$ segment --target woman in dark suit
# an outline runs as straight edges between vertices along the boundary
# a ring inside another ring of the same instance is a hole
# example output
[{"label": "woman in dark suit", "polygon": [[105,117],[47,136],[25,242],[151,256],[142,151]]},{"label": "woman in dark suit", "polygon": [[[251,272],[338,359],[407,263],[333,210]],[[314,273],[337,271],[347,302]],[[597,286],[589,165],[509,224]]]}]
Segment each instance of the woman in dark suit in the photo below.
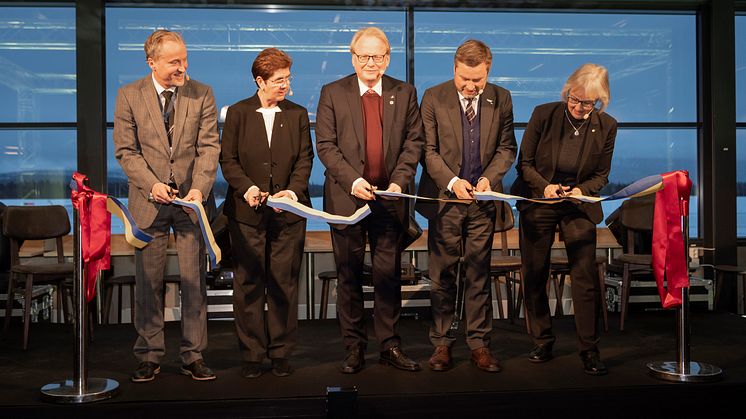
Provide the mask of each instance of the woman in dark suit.
[{"label": "woman in dark suit", "polygon": [[[607,68],[594,64],[585,64],[576,70],[568,79],[562,90],[561,101],[541,105],[535,108],[523,136],[517,167],[518,177],[511,190],[513,194],[529,197],[556,197],[577,195],[598,196],[600,190],[608,181],[617,128],[616,120],[604,112],[609,102],[609,84]],[[601,203],[581,203],[571,200],[553,204],[519,202],[520,220],[520,247],[523,266],[522,272],[527,314],[535,346],[528,357],[530,361],[540,363],[550,360],[555,337],[552,332],[549,303],[546,289],[549,273],[551,248],[557,227],[563,235],[571,270],[572,296],[580,355],[586,374],[603,375],[608,371],[600,358],[598,349],[599,333],[598,318],[600,305],[596,259],[596,226],[603,218]]]},{"label": "woman in dark suit", "polygon": [[[304,244],[306,221],[298,216],[264,206],[267,197],[287,197],[310,206],[308,184],[313,158],[307,110],[285,98],[290,92],[292,58],[279,49],[269,48],[259,53],[252,65],[252,73],[258,89],[255,95],[229,107],[224,125],[220,160],[223,174],[229,185],[224,211],[229,220],[229,231],[235,274],[233,286],[236,329],[244,363],[240,374],[247,378],[258,378],[262,373],[261,364],[265,356],[271,359],[273,375],[286,376],[292,373],[288,360],[296,343],[298,291],[297,287]],[[268,309],[265,315],[265,301]]]}]

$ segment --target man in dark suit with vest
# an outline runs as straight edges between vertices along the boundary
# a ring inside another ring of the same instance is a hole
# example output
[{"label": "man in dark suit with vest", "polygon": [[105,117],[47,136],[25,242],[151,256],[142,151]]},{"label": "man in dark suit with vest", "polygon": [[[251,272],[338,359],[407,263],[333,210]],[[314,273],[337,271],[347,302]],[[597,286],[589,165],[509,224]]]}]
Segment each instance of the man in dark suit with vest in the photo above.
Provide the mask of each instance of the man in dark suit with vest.
[{"label": "man in dark suit with vest", "polygon": [[403,370],[418,371],[420,365],[408,358],[401,348],[401,340],[396,328],[401,309],[401,255],[404,232],[408,221],[408,201],[376,198],[375,189],[399,192],[406,191],[415,174],[424,139],[416,92],[413,86],[384,75],[390,61],[390,44],[382,30],[368,26],[355,34],[350,45],[354,74],[324,86],[321,92],[317,112],[316,139],[318,156],[326,168],[324,191],[324,211],[340,215],[350,215],[365,204],[370,206],[371,214],[357,224],[348,226],[333,225],[331,229],[332,243],[338,275],[337,311],[347,355],[341,366],[342,373],[356,373],[363,368],[367,337],[363,303],[362,278],[366,239],[370,246],[374,292],[374,328],[381,347],[380,362]]},{"label": "man in dark suit with vest", "polygon": [[[472,200],[474,192],[494,191],[502,192],[502,179],[515,160],[516,146],[513,124],[512,100],[508,90],[487,82],[492,60],[490,49],[480,41],[468,40],[457,49],[454,60],[454,79],[431,88],[425,92],[422,103],[422,115],[426,134],[425,167],[419,190],[421,196]],[[446,202],[434,203],[419,201],[417,207],[418,211],[429,220],[429,272],[431,280],[431,304],[434,318],[429,337],[435,349],[428,366],[435,371],[444,371],[452,366],[451,347],[455,339],[450,329],[455,317],[456,273],[459,257],[463,255],[465,262],[464,298],[466,321],[466,338],[473,364],[485,372],[500,372],[499,362],[489,351],[492,316],[489,274],[496,208],[493,202],[452,203]]]}]

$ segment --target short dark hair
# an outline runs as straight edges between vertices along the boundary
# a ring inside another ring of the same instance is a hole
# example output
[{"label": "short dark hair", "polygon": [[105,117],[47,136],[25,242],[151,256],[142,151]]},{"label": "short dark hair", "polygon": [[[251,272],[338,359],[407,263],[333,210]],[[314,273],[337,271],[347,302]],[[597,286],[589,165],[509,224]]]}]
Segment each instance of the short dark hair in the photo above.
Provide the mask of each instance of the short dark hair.
[{"label": "short dark hair", "polygon": [[252,74],[255,81],[257,77],[260,77],[266,81],[270,77],[278,70],[291,67],[292,63],[292,58],[282,50],[275,48],[266,48],[259,53],[252,64]]},{"label": "short dark hair", "polygon": [[460,62],[470,67],[475,67],[485,62],[487,66],[490,69],[492,61],[492,56],[490,48],[481,41],[472,39],[466,41],[458,47],[454,57],[454,65]]}]

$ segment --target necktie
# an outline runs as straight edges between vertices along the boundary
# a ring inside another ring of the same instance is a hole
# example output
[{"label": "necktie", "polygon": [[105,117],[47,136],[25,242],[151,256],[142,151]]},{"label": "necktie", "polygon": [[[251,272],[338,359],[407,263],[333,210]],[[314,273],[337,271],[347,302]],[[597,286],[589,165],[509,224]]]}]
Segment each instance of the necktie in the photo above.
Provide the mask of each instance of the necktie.
[{"label": "necktie", "polygon": [[467,101],[466,110],[467,111],[465,111],[468,122],[471,124],[475,117],[475,112],[473,106],[473,98],[467,98],[466,101]]},{"label": "necktie", "polygon": [[173,96],[173,92],[168,90],[163,90],[162,94],[165,100],[164,109],[164,121],[165,127],[167,134],[169,145],[170,147],[172,144],[172,138],[174,123],[174,110],[172,105],[171,107],[171,101]]}]

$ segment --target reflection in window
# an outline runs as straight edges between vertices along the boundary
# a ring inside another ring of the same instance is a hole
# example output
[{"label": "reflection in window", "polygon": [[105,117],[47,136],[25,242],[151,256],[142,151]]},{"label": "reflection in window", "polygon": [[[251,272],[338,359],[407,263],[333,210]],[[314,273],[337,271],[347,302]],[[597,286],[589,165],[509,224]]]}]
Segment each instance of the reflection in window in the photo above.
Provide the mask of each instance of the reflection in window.
[{"label": "reflection in window", "polygon": [[73,122],[76,118],[75,11],[73,7],[54,7],[50,8],[28,7],[3,7],[0,19],[0,84],[0,122]]},{"label": "reflection in window", "polygon": [[76,166],[76,149],[77,135],[76,130],[0,130],[0,198],[7,205],[21,205],[42,199],[56,199],[69,201],[69,181]]},{"label": "reflection in window", "polygon": [[170,22],[179,22],[167,28],[183,33],[189,54],[189,75],[213,87],[218,108],[233,104],[255,93],[256,87],[251,75],[251,65],[257,53],[266,47],[277,47],[287,52],[293,59],[293,95],[290,99],[308,109],[311,120],[315,121],[315,111],[321,86],[354,72],[349,51],[349,43],[355,31],[364,26],[376,25],[386,32],[392,47],[392,58],[387,74],[400,79],[405,78],[405,12],[321,10],[233,9],[209,10],[205,9],[107,8],[106,14],[107,46],[107,96],[108,120],[113,121],[114,104],[117,88],[148,75],[149,69],[144,61],[143,42],[152,31],[163,26],[163,16],[167,14]]},{"label": "reflection in window", "polygon": [[746,40],[743,38],[746,37],[746,16],[741,15],[735,17],[735,47],[736,51],[735,55],[736,65],[736,122],[746,122]]},{"label": "reflection in window", "polygon": [[489,80],[512,91],[516,121],[527,122],[535,105],[558,100],[564,82],[574,69],[585,62],[595,62],[609,68],[612,100],[608,112],[621,122],[696,122],[696,70],[695,15],[658,15],[482,12],[417,12],[415,16],[415,79],[420,95],[428,88],[452,77],[454,51],[463,41],[472,38],[483,40],[492,50],[494,58]]}]

